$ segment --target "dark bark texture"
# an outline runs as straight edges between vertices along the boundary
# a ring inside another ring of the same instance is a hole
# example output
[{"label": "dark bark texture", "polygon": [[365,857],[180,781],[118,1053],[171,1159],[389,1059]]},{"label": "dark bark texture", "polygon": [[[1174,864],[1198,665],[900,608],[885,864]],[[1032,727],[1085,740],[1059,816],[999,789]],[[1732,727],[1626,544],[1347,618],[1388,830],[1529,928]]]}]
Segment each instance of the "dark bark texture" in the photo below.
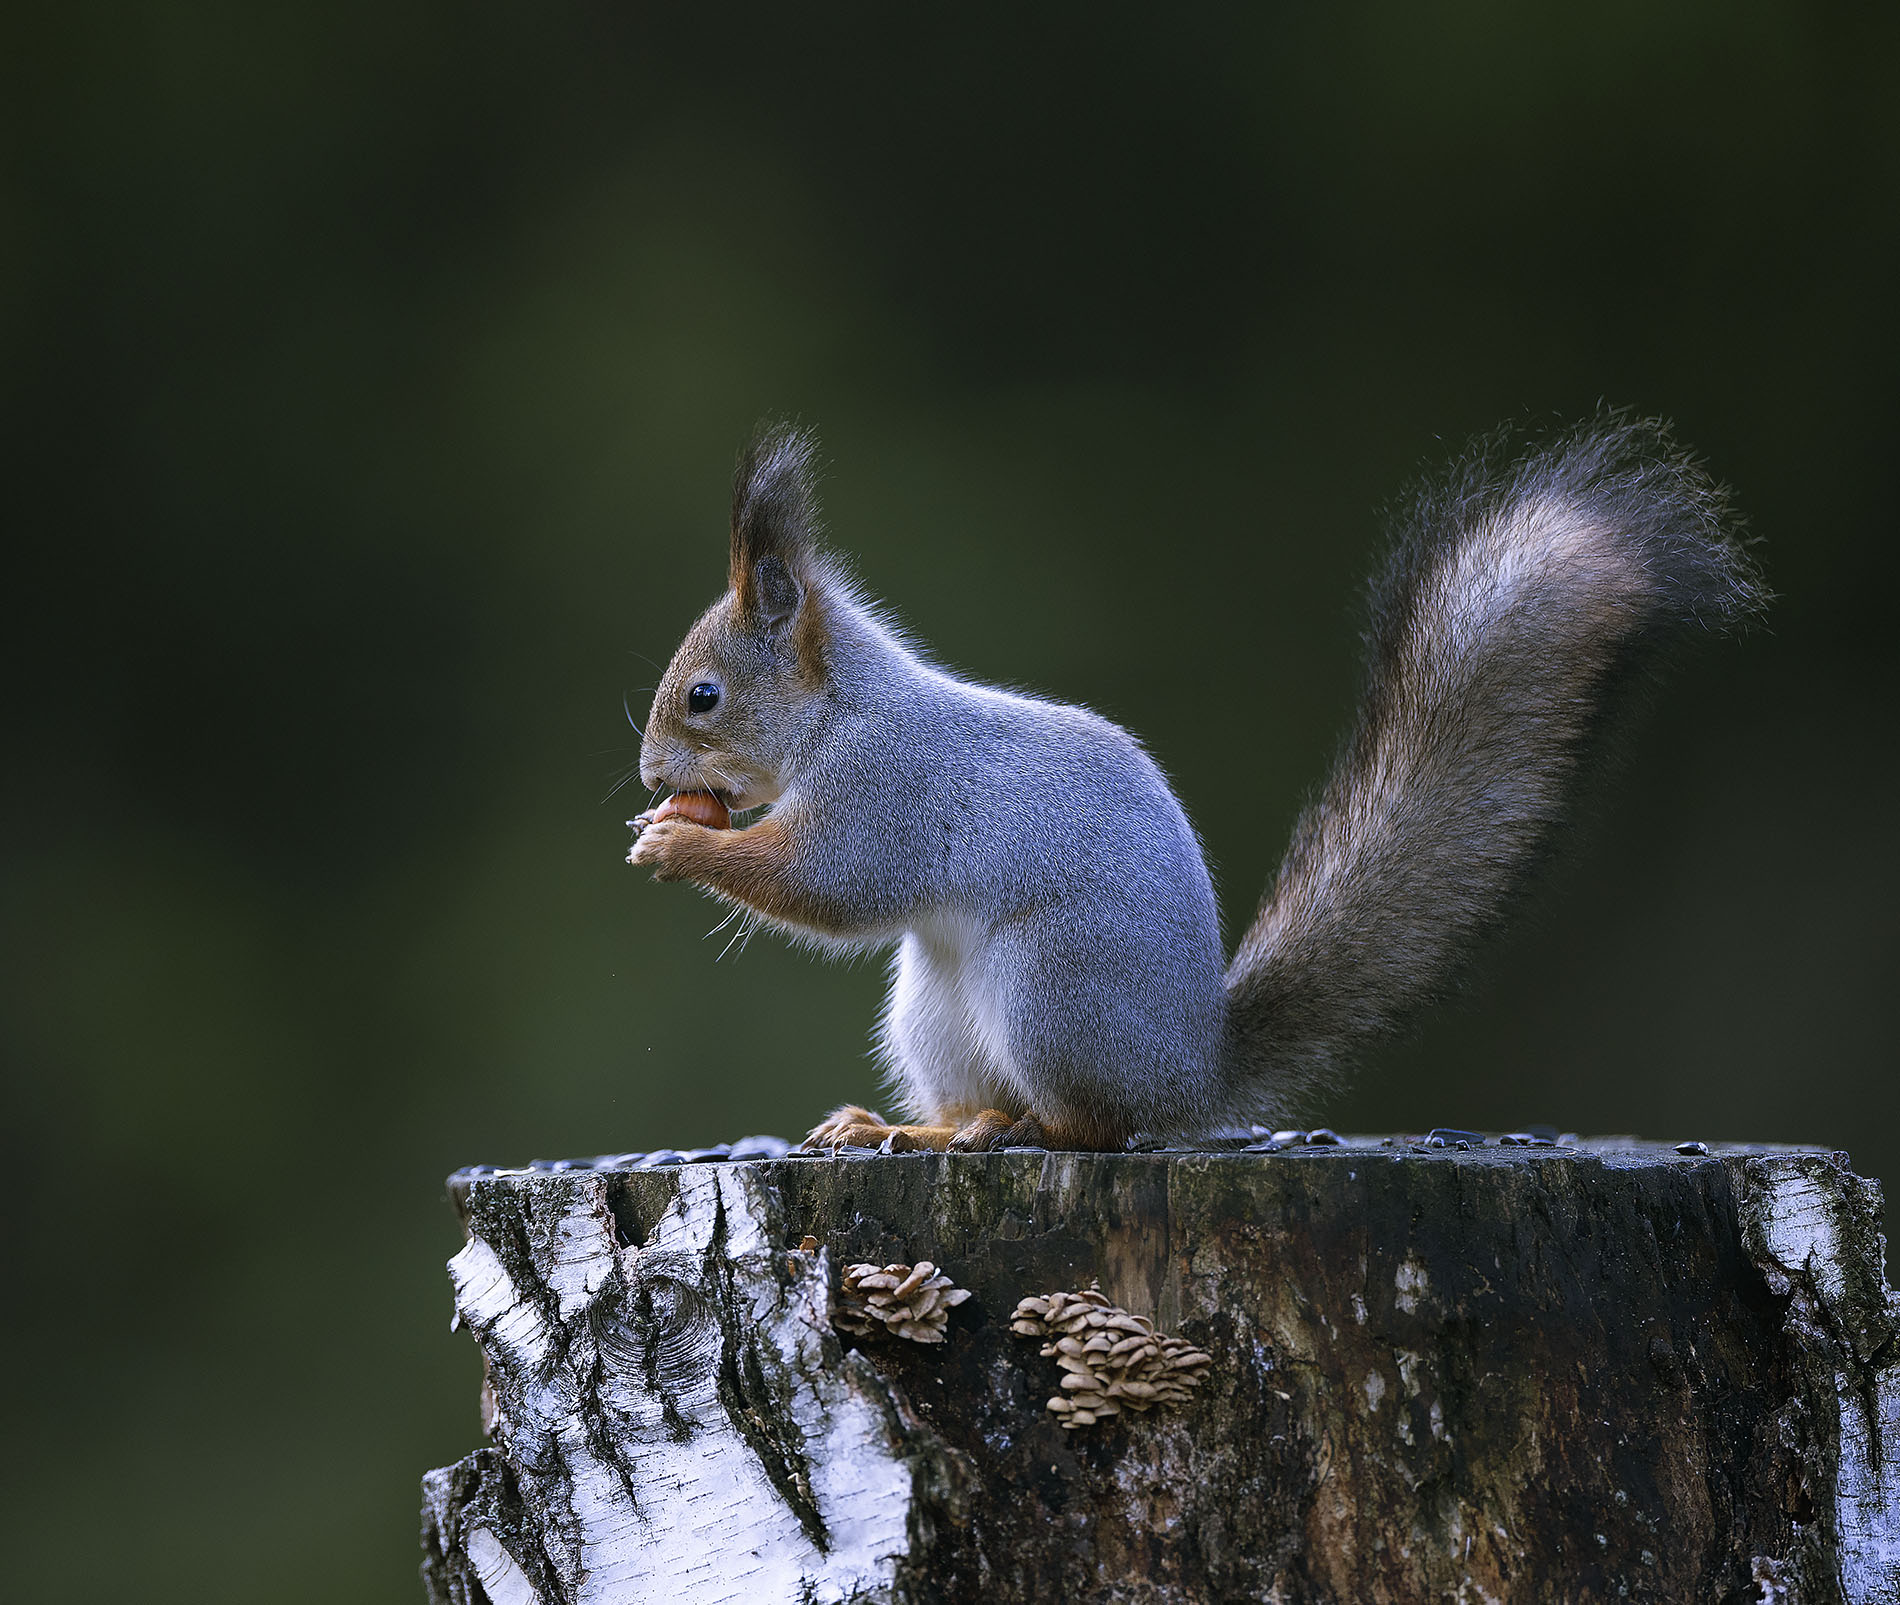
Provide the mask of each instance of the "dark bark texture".
[{"label": "dark bark texture", "polygon": [[[1274,1152],[912,1154],[463,1174],[451,1181],[470,1239],[451,1266],[459,1313],[486,1355],[492,1445],[425,1480],[424,1581],[436,1605],[813,1600],[1151,1602],[1675,1601],[1829,1605],[1900,1600],[1900,1347],[1878,1229],[1879,1193],[1835,1152],[1723,1146],[1701,1155],[1631,1141],[1459,1150],[1359,1139]],[[1213,1357],[1189,1403],[1064,1431],[1046,1407],[1062,1373],[1009,1325],[1019,1298],[1091,1286]],[[941,1345],[839,1337],[826,1315],[842,1264],[929,1259],[968,1290]]]}]

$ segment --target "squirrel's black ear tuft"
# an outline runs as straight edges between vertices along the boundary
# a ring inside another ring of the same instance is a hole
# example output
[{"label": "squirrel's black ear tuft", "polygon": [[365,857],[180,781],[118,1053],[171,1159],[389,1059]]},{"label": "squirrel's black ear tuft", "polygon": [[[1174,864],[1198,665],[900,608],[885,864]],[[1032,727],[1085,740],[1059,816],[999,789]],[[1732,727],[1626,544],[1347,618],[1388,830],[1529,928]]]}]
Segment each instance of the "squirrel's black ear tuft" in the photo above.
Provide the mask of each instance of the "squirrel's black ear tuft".
[{"label": "squirrel's black ear tuft", "polygon": [[766,624],[781,623],[794,615],[811,580],[813,557],[820,529],[815,491],[816,439],[809,433],[785,423],[762,424],[740,456],[735,473],[731,527],[730,582],[743,614]]}]

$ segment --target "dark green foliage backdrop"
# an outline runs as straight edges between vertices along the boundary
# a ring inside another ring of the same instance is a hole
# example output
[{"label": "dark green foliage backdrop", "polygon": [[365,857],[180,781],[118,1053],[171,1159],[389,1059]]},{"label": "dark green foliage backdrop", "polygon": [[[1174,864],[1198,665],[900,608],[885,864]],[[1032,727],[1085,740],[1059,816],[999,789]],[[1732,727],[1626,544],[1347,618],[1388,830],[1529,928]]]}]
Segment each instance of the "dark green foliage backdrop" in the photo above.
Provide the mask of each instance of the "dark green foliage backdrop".
[{"label": "dark green foliage backdrop", "polygon": [[0,57],[0,380],[8,537],[0,990],[8,1191],[4,1531],[11,1593],[33,1599],[413,1600],[415,1478],[475,1441],[473,1351],[448,1333],[442,1261],[457,1239],[438,1181],[453,1165],[794,1131],[841,1096],[867,1097],[876,968],[827,969],[765,937],[719,964],[710,906],[622,867],[629,798],[601,799],[633,748],[622,714],[719,581],[730,454],[759,414],[797,412],[824,432],[832,526],[867,578],[954,664],[1094,704],[1147,737],[1202,827],[1238,929],[1351,703],[1355,594],[1375,540],[1374,506],[1450,443],[1507,415],[1582,414],[1603,397],[1670,414],[1740,492],[1780,597],[1768,632],[1698,654],[1669,687],[1563,885],[1472,996],[1314,1115],[1358,1129],[1523,1123],[1844,1143],[1871,1172],[1896,1175],[1893,461],[1897,180],[1895,15],[1810,4],[1000,10],[982,13],[412,4],[50,6],[12,8]]}]

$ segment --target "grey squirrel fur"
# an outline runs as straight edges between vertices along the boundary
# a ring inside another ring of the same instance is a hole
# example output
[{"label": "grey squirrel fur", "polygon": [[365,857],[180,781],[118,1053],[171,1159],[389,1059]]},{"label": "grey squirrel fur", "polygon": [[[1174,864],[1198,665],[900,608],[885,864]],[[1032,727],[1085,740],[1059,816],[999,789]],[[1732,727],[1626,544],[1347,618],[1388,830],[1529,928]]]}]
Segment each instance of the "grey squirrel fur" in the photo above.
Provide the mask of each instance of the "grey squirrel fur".
[{"label": "grey squirrel fur", "polygon": [[1189,1138],[1228,1125],[1282,1120],[1299,1094],[1329,1083],[1448,988],[1479,937],[1498,922],[1565,817],[1621,684],[1674,636],[1738,626],[1763,603],[1754,567],[1728,527],[1726,496],[1658,423],[1612,413],[1513,455],[1502,435],[1479,443],[1411,499],[1373,589],[1365,692],[1355,724],[1231,964],[1221,950],[1215,894],[1196,834],[1163,775],[1133,736],[1089,710],[965,681],[933,663],[859,591],[819,541],[811,436],[783,426],[762,430],[741,456],[734,481],[727,592],[694,624],[662,678],[640,749],[643,784],[718,793],[735,809],[772,805],[743,831],[642,815],[629,861],[702,886],[801,938],[844,950],[896,947],[877,1043],[908,1126],[847,1105],[812,1132],[812,1143],[977,1149],[1015,1143],[1116,1150],[1138,1135]]}]

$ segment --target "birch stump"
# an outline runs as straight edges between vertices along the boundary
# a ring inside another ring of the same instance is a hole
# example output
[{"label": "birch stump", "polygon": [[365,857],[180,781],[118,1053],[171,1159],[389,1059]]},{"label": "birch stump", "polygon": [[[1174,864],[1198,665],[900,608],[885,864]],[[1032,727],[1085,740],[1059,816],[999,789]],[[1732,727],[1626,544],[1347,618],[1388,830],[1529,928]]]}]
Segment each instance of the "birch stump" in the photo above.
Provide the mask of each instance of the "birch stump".
[{"label": "birch stump", "polygon": [[[1605,1142],[1425,1148],[1406,1138],[1270,1151],[804,1157],[648,1156],[453,1177],[468,1243],[450,1264],[457,1314],[485,1355],[488,1445],[424,1480],[424,1582],[435,1605],[863,1601],[1391,1602],[1754,1601],[1810,1605],[1900,1600],[1900,1315],[1884,1282],[1878,1187],[1823,1150]],[[1160,1403],[1081,1373],[1153,1352],[1168,1338],[1197,1372]]]}]

